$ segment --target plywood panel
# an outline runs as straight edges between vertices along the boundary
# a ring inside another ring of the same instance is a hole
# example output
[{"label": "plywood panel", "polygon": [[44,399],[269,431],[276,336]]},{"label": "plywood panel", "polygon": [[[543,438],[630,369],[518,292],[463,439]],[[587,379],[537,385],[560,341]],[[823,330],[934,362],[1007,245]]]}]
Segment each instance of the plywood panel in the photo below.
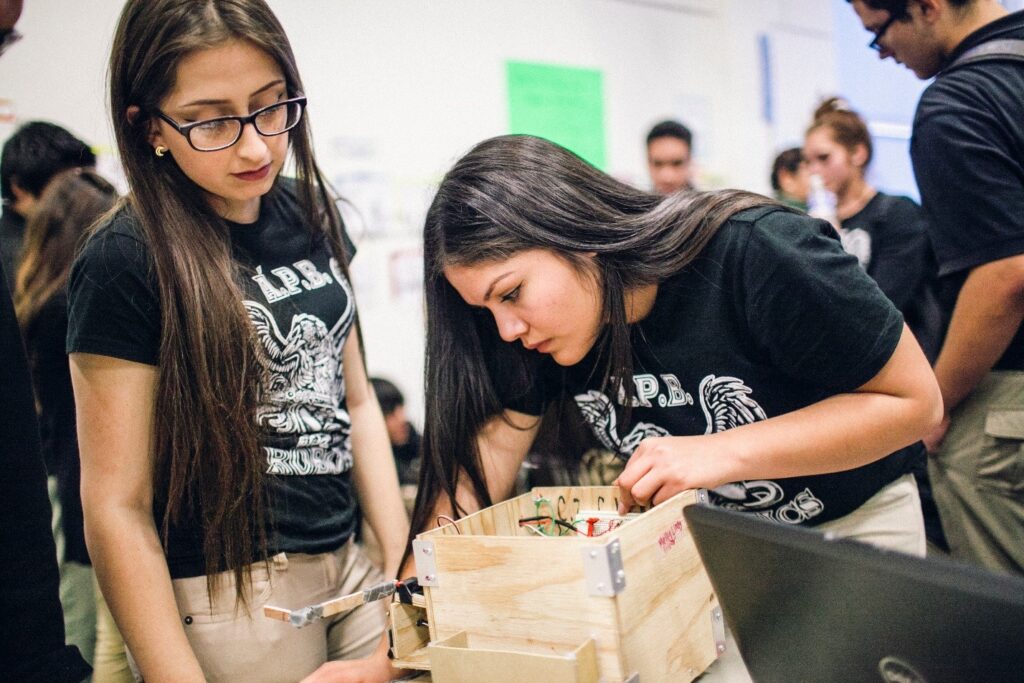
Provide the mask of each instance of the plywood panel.
[{"label": "plywood panel", "polygon": [[717,658],[712,626],[712,608],[718,606],[710,583],[682,516],[683,506],[695,503],[695,494],[691,491],[679,494],[643,516],[644,524],[628,524],[612,533],[620,538],[627,588],[616,598],[626,671],[640,674],[640,681],[691,681]]}]

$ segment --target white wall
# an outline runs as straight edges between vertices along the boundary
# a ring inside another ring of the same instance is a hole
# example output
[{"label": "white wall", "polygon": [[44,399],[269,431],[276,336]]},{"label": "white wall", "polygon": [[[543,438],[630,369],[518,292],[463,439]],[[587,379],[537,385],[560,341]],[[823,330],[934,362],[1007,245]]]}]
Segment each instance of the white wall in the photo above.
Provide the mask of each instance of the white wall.
[{"label": "white wall", "polygon": [[[353,269],[371,371],[394,379],[408,394],[410,414],[422,416],[423,315],[418,289],[418,232],[432,189],[446,168],[475,142],[509,130],[504,62],[514,60],[600,69],[604,76],[607,171],[627,181],[647,185],[643,139],[650,125],[663,118],[680,117],[694,128],[702,184],[768,191],[767,170],[776,149],[799,139],[816,99],[835,90],[836,71],[829,3],[818,0],[369,0],[269,0],[291,37],[306,85],[319,162],[360,213],[350,224],[360,250]],[[103,94],[105,62],[121,0],[37,0],[27,3],[19,28],[26,37],[0,60],[0,138],[6,138],[17,121],[40,118],[56,121],[103,149],[112,147]],[[769,119],[763,109],[762,34],[766,41],[774,108]]]}]

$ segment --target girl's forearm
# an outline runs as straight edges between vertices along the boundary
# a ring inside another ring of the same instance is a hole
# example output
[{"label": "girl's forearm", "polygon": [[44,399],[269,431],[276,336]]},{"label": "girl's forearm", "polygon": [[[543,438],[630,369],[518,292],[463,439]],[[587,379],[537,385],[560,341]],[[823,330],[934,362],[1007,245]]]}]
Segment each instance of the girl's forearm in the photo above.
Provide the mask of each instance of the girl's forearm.
[{"label": "girl's forearm", "polygon": [[86,534],[90,553],[101,589],[127,645],[147,682],[188,682],[205,680],[197,659],[192,651],[180,621],[167,565],[151,515],[113,506],[86,511]]},{"label": "girl's forearm", "polygon": [[868,464],[922,438],[941,415],[934,410],[934,404],[927,401],[873,393],[851,393],[837,395],[797,411],[707,437],[721,446],[722,451],[731,455],[723,474],[723,482],[759,478],[778,478],[844,471]]}]

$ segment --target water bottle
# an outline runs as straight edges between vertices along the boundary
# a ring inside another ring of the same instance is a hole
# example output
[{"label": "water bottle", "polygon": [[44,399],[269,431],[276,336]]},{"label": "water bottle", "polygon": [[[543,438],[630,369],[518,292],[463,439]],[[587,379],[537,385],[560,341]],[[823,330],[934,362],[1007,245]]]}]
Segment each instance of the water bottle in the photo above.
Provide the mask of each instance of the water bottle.
[{"label": "water bottle", "polygon": [[825,220],[839,230],[839,221],[837,215],[837,200],[836,195],[825,187],[822,177],[818,174],[810,174],[809,179],[810,188],[808,198],[808,214],[813,217]]}]

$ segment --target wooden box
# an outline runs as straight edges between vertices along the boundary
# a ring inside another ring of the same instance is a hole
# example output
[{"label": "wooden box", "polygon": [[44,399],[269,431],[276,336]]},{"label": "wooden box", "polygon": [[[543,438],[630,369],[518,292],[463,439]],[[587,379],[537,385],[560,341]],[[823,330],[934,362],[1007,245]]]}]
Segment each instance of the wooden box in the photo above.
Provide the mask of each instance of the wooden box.
[{"label": "wooden box", "polygon": [[[423,641],[423,624],[417,639],[408,614],[392,611],[392,638],[406,642],[395,655],[398,660],[419,661],[419,668],[431,668],[434,682],[457,681],[488,680],[671,681],[690,681],[704,671],[724,649],[724,623],[710,584],[682,516],[683,507],[696,502],[696,492],[686,491],[601,535],[539,536],[519,522],[537,515],[542,501],[549,501],[555,517],[571,519],[579,510],[615,511],[617,491],[614,487],[541,488],[419,535],[413,545],[418,577],[424,587],[425,613],[430,642],[426,658],[421,651],[407,655],[409,644]],[[395,618],[406,626],[404,637],[395,627]],[[549,677],[535,672],[550,671]]]}]

